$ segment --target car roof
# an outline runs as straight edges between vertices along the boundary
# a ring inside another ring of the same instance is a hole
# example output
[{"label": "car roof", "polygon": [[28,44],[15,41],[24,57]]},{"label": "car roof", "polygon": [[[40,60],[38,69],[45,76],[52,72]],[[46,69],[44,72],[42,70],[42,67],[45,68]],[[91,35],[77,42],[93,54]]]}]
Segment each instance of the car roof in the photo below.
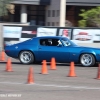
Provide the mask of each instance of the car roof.
[{"label": "car roof", "polygon": [[59,39],[63,37],[59,36],[42,36],[40,37],[36,37],[34,38],[42,39],[51,38],[55,38]]}]

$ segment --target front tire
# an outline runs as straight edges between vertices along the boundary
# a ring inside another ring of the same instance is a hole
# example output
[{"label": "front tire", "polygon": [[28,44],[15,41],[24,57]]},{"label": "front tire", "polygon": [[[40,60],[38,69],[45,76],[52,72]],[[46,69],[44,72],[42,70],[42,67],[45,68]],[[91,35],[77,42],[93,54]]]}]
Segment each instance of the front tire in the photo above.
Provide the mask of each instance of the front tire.
[{"label": "front tire", "polygon": [[82,54],[80,58],[80,62],[83,66],[87,67],[94,66],[95,62],[95,59],[93,55],[91,54]]},{"label": "front tire", "polygon": [[32,52],[28,51],[22,51],[19,56],[19,59],[21,63],[26,64],[32,64],[30,63],[34,62],[34,54],[33,56]]}]

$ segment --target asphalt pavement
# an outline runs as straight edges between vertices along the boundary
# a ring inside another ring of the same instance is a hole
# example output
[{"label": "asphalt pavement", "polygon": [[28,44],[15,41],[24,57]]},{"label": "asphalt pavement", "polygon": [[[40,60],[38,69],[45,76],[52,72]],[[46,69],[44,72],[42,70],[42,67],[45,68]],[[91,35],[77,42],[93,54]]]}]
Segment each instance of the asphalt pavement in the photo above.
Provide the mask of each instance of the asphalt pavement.
[{"label": "asphalt pavement", "polygon": [[[12,61],[11,63],[13,72],[6,72],[7,59],[4,61],[0,61],[0,100],[90,100],[100,100],[100,81],[98,78],[97,80],[98,67],[84,67],[75,65],[75,70],[74,70],[76,77],[68,77],[69,73],[70,64],[57,64],[56,66],[56,70],[50,70],[50,64],[47,65],[47,68],[48,74],[45,75],[41,74],[42,65],[41,64],[37,64],[25,65],[21,64],[18,60],[12,59],[10,60]],[[28,80],[29,68],[32,67],[33,69],[33,78],[34,84],[27,84]]]}]

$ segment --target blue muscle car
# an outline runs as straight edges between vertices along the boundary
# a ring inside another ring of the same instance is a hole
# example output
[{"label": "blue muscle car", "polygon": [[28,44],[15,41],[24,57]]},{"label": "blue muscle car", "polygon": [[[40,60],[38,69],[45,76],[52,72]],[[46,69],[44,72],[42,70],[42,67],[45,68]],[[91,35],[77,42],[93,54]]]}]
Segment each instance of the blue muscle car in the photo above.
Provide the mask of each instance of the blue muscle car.
[{"label": "blue muscle car", "polygon": [[42,37],[36,37],[23,42],[12,45],[9,45],[5,46],[5,53],[9,56],[13,58],[15,58],[19,59],[21,63],[25,64],[29,64],[35,62],[33,63],[38,62],[42,62],[42,60],[47,60],[45,61],[50,62],[52,57],[54,57],[56,60],[56,62],[63,63],[69,63],[73,61],[76,63],[80,63],[84,66],[93,66],[96,62],[100,62],[100,50],[99,48],[85,47],[79,46],[77,45],[73,42],[67,38],[66,37],[52,36],[46,36]]}]

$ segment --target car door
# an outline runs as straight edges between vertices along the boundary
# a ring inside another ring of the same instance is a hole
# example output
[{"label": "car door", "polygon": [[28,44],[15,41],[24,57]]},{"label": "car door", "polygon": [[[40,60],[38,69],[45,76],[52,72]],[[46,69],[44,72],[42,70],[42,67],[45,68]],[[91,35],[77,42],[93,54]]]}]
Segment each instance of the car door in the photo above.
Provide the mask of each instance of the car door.
[{"label": "car door", "polygon": [[[58,40],[57,39],[48,39],[50,38],[44,40],[45,44],[41,44],[41,41],[39,47],[38,48],[38,60],[42,61],[43,60],[47,60],[48,62],[52,60],[51,59],[53,56],[55,58],[57,62],[68,62],[69,60],[69,56],[70,54],[68,48],[63,46],[62,44],[58,45],[54,45],[52,44],[52,45],[46,42],[49,41],[50,43],[50,40],[53,40],[51,42],[53,43],[54,40]],[[42,41],[44,39],[39,40]],[[59,39],[58,41],[60,41]]]}]

